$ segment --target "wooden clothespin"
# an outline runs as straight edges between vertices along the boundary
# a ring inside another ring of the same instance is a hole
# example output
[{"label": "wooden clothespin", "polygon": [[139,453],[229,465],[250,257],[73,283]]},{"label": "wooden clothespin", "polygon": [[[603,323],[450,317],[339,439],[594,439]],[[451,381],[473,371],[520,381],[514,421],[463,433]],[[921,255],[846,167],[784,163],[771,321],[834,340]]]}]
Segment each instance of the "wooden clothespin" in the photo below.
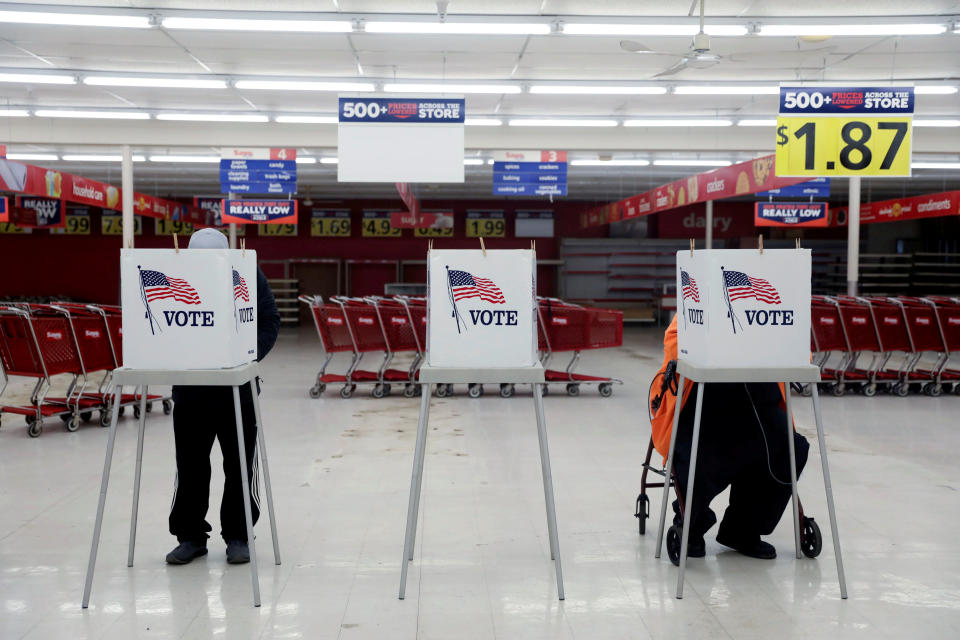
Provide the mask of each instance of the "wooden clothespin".
[{"label": "wooden clothespin", "polygon": [[242,238],[241,241],[241,245],[242,257],[245,258],[245,238]]},{"label": "wooden clothespin", "polygon": [[486,253],[484,241],[483,237],[482,236],[478,238],[480,243],[482,254],[485,258],[486,257]]},{"label": "wooden clothespin", "polygon": [[690,250],[690,252],[691,258],[694,254],[695,244],[695,240],[691,237],[689,240]]},{"label": "wooden clothespin", "polygon": [[175,250],[175,253],[179,253],[178,237],[176,233],[174,233],[173,236],[173,242]]},{"label": "wooden clothespin", "polygon": [[798,237],[795,238],[796,244],[796,249],[801,249],[801,245],[800,238]]},{"label": "wooden clothespin", "polygon": [[431,238],[432,239],[428,239],[428,252],[433,250],[433,239]]},{"label": "wooden clothespin", "polygon": [[535,240],[531,240],[531,250],[535,253],[536,250],[535,245]]},{"label": "wooden clothespin", "polygon": [[759,236],[758,234],[758,246],[759,252],[762,256],[763,252],[763,237],[761,233]]}]

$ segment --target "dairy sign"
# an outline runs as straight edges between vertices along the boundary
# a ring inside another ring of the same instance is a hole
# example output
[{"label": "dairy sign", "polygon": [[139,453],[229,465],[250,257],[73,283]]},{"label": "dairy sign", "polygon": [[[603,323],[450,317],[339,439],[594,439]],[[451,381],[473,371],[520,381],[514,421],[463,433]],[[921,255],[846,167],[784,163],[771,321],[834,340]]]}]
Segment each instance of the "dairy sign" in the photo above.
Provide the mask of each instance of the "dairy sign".
[{"label": "dairy sign", "polygon": [[223,223],[250,224],[296,224],[298,209],[296,200],[223,200],[221,216]]},{"label": "dairy sign", "polygon": [[809,250],[792,249],[784,250],[718,250],[677,252],[677,305],[683,318],[677,320],[679,358],[701,366],[716,368],[750,368],[807,366],[809,362],[811,255]]},{"label": "dairy sign", "polygon": [[829,222],[828,218],[829,208],[827,203],[819,202],[756,202],[755,207],[755,225],[759,227],[767,226],[788,227],[827,227]]},{"label": "dairy sign", "polygon": [[433,250],[428,253],[428,363],[435,367],[474,368],[517,368],[534,366],[537,361],[537,340],[535,314],[535,256],[533,250],[487,250],[485,254],[479,250]]}]

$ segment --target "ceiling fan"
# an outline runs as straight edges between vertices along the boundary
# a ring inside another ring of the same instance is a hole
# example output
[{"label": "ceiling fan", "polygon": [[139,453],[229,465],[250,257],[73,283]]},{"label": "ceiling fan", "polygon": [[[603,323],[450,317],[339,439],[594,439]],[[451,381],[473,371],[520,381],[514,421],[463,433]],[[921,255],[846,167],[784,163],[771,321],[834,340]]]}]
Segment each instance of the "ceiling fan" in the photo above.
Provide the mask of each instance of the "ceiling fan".
[{"label": "ceiling fan", "polygon": [[[723,60],[736,60],[736,56],[711,53],[710,38],[704,31],[704,11],[705,0],[700,0],[699,25],[699,31],[694,37],[689,49],[682,53],[667,52],[654,50],[637,41],[631,40],[620,40],[620,49],[632,53],[654,55],[678,56],[679,60],[665,70],[654,75],[655,78],[674,75],[688,68],[697,69],[704,69],[712,67],[718,64]],[[767,53],[784,54],[799,53],[805,56],[810,54],[819,53],[825,54],[835,50],[836,46],[821,47],[816,49],[800,49],[798,44],[798,49],[782,51],[767,52]]]}]

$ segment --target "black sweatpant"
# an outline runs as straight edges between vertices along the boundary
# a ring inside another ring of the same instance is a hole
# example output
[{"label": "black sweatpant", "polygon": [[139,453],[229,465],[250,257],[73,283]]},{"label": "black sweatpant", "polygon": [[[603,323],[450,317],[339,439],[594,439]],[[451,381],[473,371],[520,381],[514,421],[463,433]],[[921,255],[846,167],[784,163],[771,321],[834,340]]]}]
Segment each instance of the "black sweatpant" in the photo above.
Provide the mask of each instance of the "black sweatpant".
[{"label": "black sweatpant", "polygon": [[[687,510],[691,515],[690,531],[691,541],[702,537],[718,520],[708,504],[727,487],[731,487],[729,504],[718,532],[726,539],[753,540],[773,532],[791,497],[789,455],[786,412],[780,407],[782,397],[775,383],[713,383],[705,384],[697,466],[694,484],[693,508]],[[674,459],[678,489],[685,498],[690,462],[697,385],[694,386],[680,416]],[[809,444],[801,434],[793,433],[798,478],[808,458]],[[674,501],[675,524],[681,524],[679,504]]]},{"label": "black sweatpant", "polygon": [[[210,456],[214,440],[218,439],[222,455],[225,480],[220,512],[221,534],[224,540],[247,540],[232,387],[181,387],[174,387],[173,397],[175,402],[173,414],[177,470],[175,489],[169,520],[169,531],[180,541],[205,541],[212,529],[205,519],[209,504],[209,488],[211,475]],[[251,389],[249,383],[240,388],[241,407],[248,476],[250,483],[252,520],[256,524],[260,513],[257,480],[257,430]]]}]

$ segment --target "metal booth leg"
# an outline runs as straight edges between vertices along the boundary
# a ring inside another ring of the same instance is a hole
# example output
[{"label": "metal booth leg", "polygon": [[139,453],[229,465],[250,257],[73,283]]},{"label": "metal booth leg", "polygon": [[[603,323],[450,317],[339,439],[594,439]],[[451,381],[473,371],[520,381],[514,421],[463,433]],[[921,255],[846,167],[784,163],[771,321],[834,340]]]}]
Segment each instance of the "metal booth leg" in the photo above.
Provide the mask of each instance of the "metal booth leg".
[{"label": "metal booth leg", "polygon": [[682,599],[689,538],[689,531],[692,518],[694,484],[697,461],[697,457],[701,424],[701,413],[705,382],[698,383],[691,451],[690,464],[684,508],[679,570],[677,588],[677,599]]},{"label": "metal booth leg", "polygon": [[534,383],[533,388],[539,443],[545,498],[545,502],[551,551],[551,556],[554,560],[559,601],[565,599],[562,575],[562,569],[558,538],[554,494],[544,412],[542,398],[542,384]]},{"label": "metal booth leg", "polygon": [[673,423],[665,470],[664,481],[664,487],[656,546],[655,558],[661,558],[661,553],[667,508],[669,500],[669,494],[676,437],[679,423],[679,418],[681,411],[684,388],[686,380],[683,376],[679,376],[677,395],[677,401],[674,412]]},{"label": "metal booth leg", "polygon": [[250,501],[250,491],[247,462],[240,401],[239,386],[232,386],[233,394],[240,466],[248,546],[250,557],[250,567],[254,604],[255,608],[261,606],[261,602],[258,575],[258,571]]},{"label": "metal booth leg", "polygon": [[115,389],[111,420],[103,470],[93,537],[92,541],[82,599],[82,608],[86,609],[88,607],[94,572],[97,555],[105,504],[116,434],[122,391],[122,385],[118,384]]},{"label": "metal booth leg", "polygon": [[264,426],[262,421],[256,380],[254,379],[251,384],[257,429],[258,443],[264,480],[271,531],[275,564],[280,565],[281,561],[271,481],[268,464],[268,458],[265,445]]},{"label": "metal booth leg", "polygon": [[418,517],[420,495],[421,491],[426,439],[432,389],[432,384],[425,383],[421,385],[422,392],[419,418],[410,488],[403,555],[401,566],[401,578],[399,590],[399,599],[404,600],[408,568],[408,564],[413,558]]},{"label": "metal booth leg", "polygon": [[797,474],[795,452],[794,429],[794,419],[792,411],[791,390],[790,383],[785,381],[784,385],[787,422],[788,450],[791,478],[792,496],[792,509],[794,525],[795,549],[796,559],[802,558],[801,550],[799,508],[799,503],[797,485]]},{"label": "metal booth leg", "polygon": [[847,599],[847,591],[837,524],[828,461],[823,428],[819,395],[816,382],[811,384],[818,441],[823,473],[824,483],[834,549],[836,560],[841,597],[843,599]]},{"label": "metal booth leg", "polygon": [[128,551],[127,567],[132,567],[134,563],[134,558],[138,517],[138,511],[142,464],[143,448],[145,432],[146,406],[148,391],[148,385],[142,385],[139,405],[140,411],[138,429],[137,451],[134,480]]}]

